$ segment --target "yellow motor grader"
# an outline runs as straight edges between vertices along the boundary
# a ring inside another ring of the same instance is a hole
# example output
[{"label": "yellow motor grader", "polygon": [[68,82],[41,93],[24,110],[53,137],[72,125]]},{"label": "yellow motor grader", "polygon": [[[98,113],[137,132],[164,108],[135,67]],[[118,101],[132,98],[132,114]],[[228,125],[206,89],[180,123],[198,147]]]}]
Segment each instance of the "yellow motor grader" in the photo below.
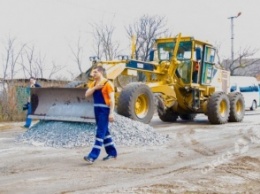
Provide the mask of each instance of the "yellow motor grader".
[{"label": "yellow motor grader", "polygon": [[[154,49],[150,52],[149,61],[141,61],[132,59],[126,56],[114,61],[100,61],[96,59],[92,60],[93,66],[102,65],[106,70],[106,77],[113,82],[115,86],[115,93],[116,111],[119,114],[144,123],[149,123],[154,115],[156,108],[160,119],[165,122],[175,122],[178,117],[183,120],[193,120],[198,113],[202,113],[208,116],[208,119],[211,124],[223,124],[227,122],[239,122],[243,120],[245,109],[243,96],[239,93],[229,93],[229,72],[219,68],[215,63],[215,48],[209,43],[197,40],[192,37],[182,37],[180,34],[172,38],[160,38],[155,40]],[[35,119],[86,122],[94,122],[93,104],[92,99],[85,99],[85,92],[87,88],[87,84],[92,81],[90,74],[91,68],[86,74],[86,82],[74,88],[32,88],[31,93],[33,114],[29,117]],[[140,72],[144,76],[144,80],[138,82],[137,77]]]}]

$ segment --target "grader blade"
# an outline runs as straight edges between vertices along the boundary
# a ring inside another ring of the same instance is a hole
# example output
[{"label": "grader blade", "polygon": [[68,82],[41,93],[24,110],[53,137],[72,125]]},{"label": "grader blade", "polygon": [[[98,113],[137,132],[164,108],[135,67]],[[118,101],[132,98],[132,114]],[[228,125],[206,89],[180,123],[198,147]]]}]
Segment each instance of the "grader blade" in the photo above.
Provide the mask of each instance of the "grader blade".
[{"label": "grader blade", "polygon": [[43,120],[54,120],[58,121],[79,122],[95,122],[93,103],[92,99],[86,99],[85,96],[86,89],[80,88],[31,88],[31,95],[32,113],[28,118]]}]

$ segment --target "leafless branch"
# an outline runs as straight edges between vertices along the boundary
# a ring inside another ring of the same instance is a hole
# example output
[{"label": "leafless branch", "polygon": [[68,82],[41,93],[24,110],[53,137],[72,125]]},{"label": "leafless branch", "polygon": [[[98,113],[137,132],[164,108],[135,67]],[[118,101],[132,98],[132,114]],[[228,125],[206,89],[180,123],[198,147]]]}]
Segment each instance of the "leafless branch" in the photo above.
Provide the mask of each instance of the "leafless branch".
[{"label": "leafless branch", "polygon": [[114,40],[114,36],[115,28],[114,26],[101,23],[102,24],[91,24],[91,25],[93,29],[93,33],[92,31],[94,42],[94,51],[97,57],[98,56],[101,59],[104,54],[105,59],[107,60],[111,60],[115,58],[118,54],[119,50],[119,43]]},{"label": "leafless branch", "polygon": [[51,79],[53,78],[53,75],[59,72],[63,69],[65,68],[62,66],[55,65],[57,64],[53,61],[52,62],[52,68],[48,78]]},{"label": "leafless branch", "polygon": [[73,55],[74,60],[76,63],[81,74],[82,72],[83,74],[82,65],[82,58],[84,53],[83,52],[83,46],[81,46],[81,37],[79,37],[77,43],[75,50],[74,50],[72,46],[69,46]]},{"label": "leafless branch", "polygon": [[253,57],[259,50],[260,49],[243,48],[242,50],[241,48],[238,54],[237,53],[238,57],[234,59],[234,61],[229,60],[225,60],[224,59],[223,64],[231,73],[231,75],[244,75],[255,76],[258,72],[259,74],[260,59],[258,58],[253,58]]},{"label": "leafless branch", "polygon": [[135,55],[136,59],[145,60],[145,61],[148,59],[149,53],[153,45],[153,43],[154,39],[160,37],[158,36],[164,35],[168,32],[168,28],[166,28],[166,22],[167,24],[165,17],[144,15],[138,19],[135,23],[125,28],[127,33],[130,39],[132,36],[136,36],[136,48]]}]

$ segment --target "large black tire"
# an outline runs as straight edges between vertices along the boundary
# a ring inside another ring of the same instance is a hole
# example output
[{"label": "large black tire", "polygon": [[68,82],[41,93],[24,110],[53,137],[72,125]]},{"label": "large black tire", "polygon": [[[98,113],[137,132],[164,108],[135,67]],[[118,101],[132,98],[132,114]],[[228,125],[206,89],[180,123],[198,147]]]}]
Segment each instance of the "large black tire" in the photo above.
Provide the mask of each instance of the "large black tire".
[{"label": "large black tire", "polygon": [[231,122],[241,122],[243,120],[245,112],[245,104],[244,99],[241,93],[237,92],[231,92],[233,93],[229,93],[228,95],[230,103],[230,112],[228,121]]},{"label": "large black tire", "polygon": [[208,119],[211,124],[224,124],[228,122],[228,119],[230,111],[230,105],[228,96],[223,92],[215,92],[209,97],[207,107],[207,111]]},{"label": "large black tire", "polygon": [[196,114],[181,114],[180,117],[182,120],[187,121],[193,121],[196,116]]},{"label": "large black tire", "polygon": [[142,83],[131,83],[124,87],[120,94],[117,105],[117,113],[124,116],[147,124],[148,123],[150,122],[153,116],[155,108],[154,102],[154,98],[153,94],[148,86]]},{"label": "large black tire", "polygon": [[178,114],[173,111],[173,110],[169,108],[170,109],[166,109],[163,113],[162,111],[158,111],[158,115],[161,120],[165,122],[176,122],[177,118],[178,118]]}]

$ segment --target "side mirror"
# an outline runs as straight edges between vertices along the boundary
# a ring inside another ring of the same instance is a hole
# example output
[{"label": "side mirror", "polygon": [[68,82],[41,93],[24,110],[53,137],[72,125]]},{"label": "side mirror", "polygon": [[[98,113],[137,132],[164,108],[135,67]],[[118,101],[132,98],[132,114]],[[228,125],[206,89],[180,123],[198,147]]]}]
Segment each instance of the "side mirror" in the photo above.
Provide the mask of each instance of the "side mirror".
[{"label": "side mirror", "polygon": [[149,53],[149,61],[154,61],[154,50],[151,50]]},{"label": "side mirror", "polygon": [[202,59],[202,52],[200,47],[196,47],[195,51],[196,53],[196,59],[197,61]]}]

